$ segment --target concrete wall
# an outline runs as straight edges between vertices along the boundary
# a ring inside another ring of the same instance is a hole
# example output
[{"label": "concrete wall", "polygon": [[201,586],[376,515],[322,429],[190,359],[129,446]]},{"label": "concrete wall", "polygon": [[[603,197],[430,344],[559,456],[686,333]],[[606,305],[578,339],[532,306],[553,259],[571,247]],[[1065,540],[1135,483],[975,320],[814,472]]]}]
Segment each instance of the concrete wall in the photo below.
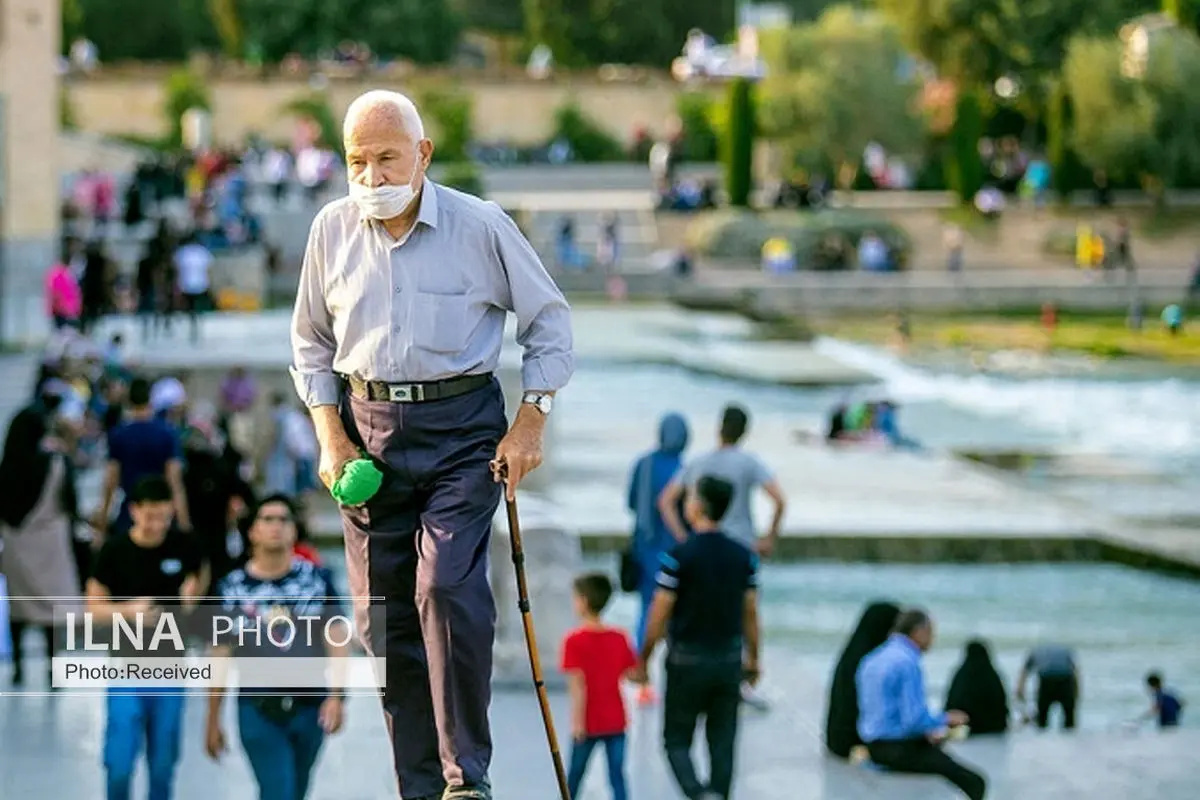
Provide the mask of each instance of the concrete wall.
[{"label": "concrete wall", "polygon": [[[505,81],[468,78],[451,83],[427,78],[407,80],[380,78],[373,80],[331,81],[328,92],[333,112],[339,119],[354,97],[371,88],[391,88],[409,93],[417,100],[425,89],[452,85],[470,93],[474,101],[474,122],[477,138],[486,141],[509,141],[522,144],[543,143],[553,129],[555,111],[572,98],[615,136],[627,141],[638,126],[661,132],[674,108],[678,86],[666,80],[634,83],[603,82],[595,78],[566,79],[553,82]],[[135,134],[152,137],[165,132],[163,85],[167,72],[146,71],[145,75],[78,78],[68,80],[68,93],[77,124],[82,130],[106,134]],[[291,100],[312,94],[306,80],[279,78],[269,80],[213,78],[209,84],[213,105],[214,137],[221,143],[237,143],[255,131],[272,138],[289,139],[292,133],[292,122],[281,111]]]},{"label": "concrete wall", "polygon": [[[849,273],[803,273],[786,276],[770,276],[751,271],[707,272],[696,282],[678,287],[675,299],[690,307],[729,308],[766,314],[803,315],[842,310],[868,310],[891,311],[902,309],[947,310],[998,310],[1014,308],[1033,309],[1048,301],[1067,309],[1126,310],[1132,291],[1122,271],[1091,276],[1069,271],[1038,273],[1014,270],[996,270],[957,276],[932,273],[885,274]],[[1137,290],[1151,324],[1163,305],[1183,301],[1190,274],[1188,270],[1157,269],[1139,274]]]},{"label": "concrete wall", "polygon": [[0,338],[7,342],[39,337],[48,328],[41,304],[41,275],[56,256],[59,226],[58,91],[57,62],[60,39],[60,5],[58,0],[6,0],[0,4],[0,95],[4,96],[0,154],[2,165],[0,221],[3,297],[0,303]]}]

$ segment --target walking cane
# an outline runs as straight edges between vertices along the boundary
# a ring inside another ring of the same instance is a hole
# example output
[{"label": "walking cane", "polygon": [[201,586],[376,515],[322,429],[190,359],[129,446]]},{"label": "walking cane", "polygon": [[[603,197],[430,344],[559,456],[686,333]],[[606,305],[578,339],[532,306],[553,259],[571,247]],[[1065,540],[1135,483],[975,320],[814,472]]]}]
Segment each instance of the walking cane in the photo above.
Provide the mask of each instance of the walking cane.
[{"label": "walking cane", "polygon": [[[502,483],[502,491],[505,491],[507,519],[511,542],[512,559],[516,577],[518,600],[533,680],[557,779],[561,800],[571,800],[566,774],[559,748],[547,692],[542,673],[527,586],[519,519],[515,499],[507,499],[507,486]],[[507,475],[506,466],[503,462],[494,465],[503,482]]]}]

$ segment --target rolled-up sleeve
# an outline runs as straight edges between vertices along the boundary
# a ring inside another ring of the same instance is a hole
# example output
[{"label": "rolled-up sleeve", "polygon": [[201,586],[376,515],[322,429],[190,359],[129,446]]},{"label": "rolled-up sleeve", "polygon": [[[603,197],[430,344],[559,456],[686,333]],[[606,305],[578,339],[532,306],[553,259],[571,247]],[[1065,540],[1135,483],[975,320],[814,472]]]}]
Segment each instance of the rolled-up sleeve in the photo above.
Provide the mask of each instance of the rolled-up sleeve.
[{"label": "rolled-up sleeve", "polygon": [[497,207],[492,226],[493,246],[506,274],[508,289],[509,310],[515,314],[517,321],[517,342],[523,349],[522,381],[524,390],[558,391],[567,384],[574,370],[573,340],[569,305],[537,254],[515,223],[501,208]]},{"label": "rolled-up sleeve", "polygon": [[336,350],[332,321],[324,296],[323,279],[325,269],[324,216],[319,214],[312,225],[301,269],[291,328],[293,363],[290,370],[297,393],[307,407],[338,404],[340,397],[340,382],[332,368]]}]

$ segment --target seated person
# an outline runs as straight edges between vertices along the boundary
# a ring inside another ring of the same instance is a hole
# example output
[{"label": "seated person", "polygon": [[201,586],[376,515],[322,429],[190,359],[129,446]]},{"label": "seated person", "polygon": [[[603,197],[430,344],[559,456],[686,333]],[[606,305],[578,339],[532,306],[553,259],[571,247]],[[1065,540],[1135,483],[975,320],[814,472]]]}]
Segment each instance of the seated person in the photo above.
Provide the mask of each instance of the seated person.
[{"label": "seated person", "polygon": [[964,711],[970,718],[972,735],[1004,733],[1008,728],[1009,712],[1008,700],[1004,682],[992,662],[986,644],[980,640],[972,640],[967,644],[963,661],[952,678],[944,707]]},{"label": "seated person", "polygon": [[940,747],[948,734],[948,729],[966,725],[969,716],[957,709],[933,715],[927,705],[921,656],[931,646],[934,636],[932,620],[924,611],[913,609],[901,612],[889,639],[864,658],[857,671],[856,680],[859,707],[858,732],[875,764],[896,772],[940,775],[954,784],[972,800],[984,800],[987,783],[983,776],[955,760]]},{"label": "seated person", "polygon": [[825,744],[830,753],[842,759],[850,759],[854,749],[862,745],[857,729],[859,708],[855,679],[857,669],[864,657],[885,642],[890,634],[900,610],[895,603],[879,600],[867,606],[836,664],[831,684],[827,710]]}]

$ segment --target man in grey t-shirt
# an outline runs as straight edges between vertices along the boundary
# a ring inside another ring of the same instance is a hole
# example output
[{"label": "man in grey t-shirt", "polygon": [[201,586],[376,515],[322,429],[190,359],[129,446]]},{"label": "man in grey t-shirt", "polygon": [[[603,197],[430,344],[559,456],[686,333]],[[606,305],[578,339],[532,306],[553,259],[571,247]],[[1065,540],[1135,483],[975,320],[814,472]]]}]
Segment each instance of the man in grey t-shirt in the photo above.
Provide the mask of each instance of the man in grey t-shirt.
[{"label": "man in grey t-shirt", "polygon": [[1029,654],[1017,679],[1016,699],[1023,704],[1025,697],[1025,684],[1030,675],[1036,675],[1038,680],[1036,722],[1039,728],[1044,729],[1048,727],[1049,712],[1054,705],[1060,705],[1063,713],[1063,726],[1067,731],[1076,727],[1076,709],[1079,693],[1079,682],[1078,667],[1072,651],[1067,647],[1059,644],[1045,643],[1034,647]]},{"label": "man in grey t-shirt", "polygon": [[[785,496],[769,468],[757,457],[738,447],[748,428],[748,413],[739,406],[727,406],[723,413],[717,449],[696,459],[684,466],[665,488],[659,500],[659,509],[667,526],[679,540],[686,540],[686,533],[677,511],[681,496],[703,476],[715,476],[734,485],[734,496],[726,513],[719,522],[722,533],[761,555],[768,556],[772,553],[779,537],[786,504]],[[754,525],[752,508],[755,491],[760,486],[774,502],[774,514],[767,534],[760,538]]]}]

